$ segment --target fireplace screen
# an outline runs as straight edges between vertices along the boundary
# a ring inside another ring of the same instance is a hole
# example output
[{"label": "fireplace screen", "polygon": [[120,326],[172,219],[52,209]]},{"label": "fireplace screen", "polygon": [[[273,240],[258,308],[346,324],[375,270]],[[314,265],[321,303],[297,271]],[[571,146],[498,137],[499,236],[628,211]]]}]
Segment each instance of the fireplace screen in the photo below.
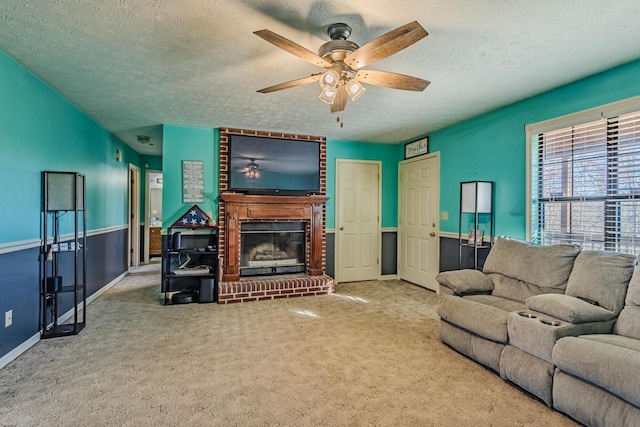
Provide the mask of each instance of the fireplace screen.
[{"label": "fireplace screen", "polygon": [[241,224],[240,243],[240,272],[241,276],[298,273],[305,271],[305,256],[306,252],[305,241],[306,224],[302,222],[245,222]]}]

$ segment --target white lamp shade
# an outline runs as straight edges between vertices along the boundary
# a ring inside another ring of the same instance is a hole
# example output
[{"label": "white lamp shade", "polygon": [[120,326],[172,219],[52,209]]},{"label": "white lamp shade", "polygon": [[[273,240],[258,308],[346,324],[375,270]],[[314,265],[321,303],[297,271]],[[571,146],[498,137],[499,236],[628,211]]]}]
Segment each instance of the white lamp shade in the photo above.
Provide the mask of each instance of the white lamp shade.
[{"label": "white lamp shade", "polygon": [[331,90],[336,88],[339,82],[340,76],[338,72],[332,69],[329,69],[321,75],[319,81],[320,87],[324,90]]},{"label": "white lamp shade", "polygon": [[366,90],[362,84],[358,81],[354,79],[350,79],[346,84],[346,90],[350,97],[352,101],[354,101],[360,97],[364,92]]},{"label": "white lamp shade", "polygon": [[[492,182],[484,182],[478,181],[474,182],[462,183],[461,197],[462,199],[462,206],[461,211],[467,213],[492,213]],[[477,200],[477,211],[476,208],[476,198]]]},{"label": "white lamp shade", "polygon": [[320,95],[319,96],[320,100],[328,104],[333,104],[337,94],[337,90],[335,89],[323,89]]}]

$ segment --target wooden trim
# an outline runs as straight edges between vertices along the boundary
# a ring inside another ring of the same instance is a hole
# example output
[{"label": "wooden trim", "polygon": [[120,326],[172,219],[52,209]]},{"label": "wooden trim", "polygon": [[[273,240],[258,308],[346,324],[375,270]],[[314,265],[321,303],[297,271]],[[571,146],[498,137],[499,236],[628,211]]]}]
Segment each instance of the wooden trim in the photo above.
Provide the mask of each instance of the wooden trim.
[{"label": "wooden trim", "polygon": [[305,205],[314,204],[324,204],[328,199],[328,197],[320,195],[298,196],[278,196],[256,195],[248,195],[240,193],[224,192],[220,194],[220,200],[228,203],[245,204],[301,204]]},{"label": "wooden trim", "polygon": [[243,221],[278,220],[289,221],[294,220],[307,222],[309,226],[307,269],[309,275],[314,276],[324,274],[323,256],[324,250],[324,205],[329,197],[319,195],[303,196],[278,196],[248,195],[237,193],[224,192],[220,194],[220,199],[225,205],[225,219],[224,223],[225,233],[222,282],[228,282],[240,280],[240,237],[241,225]]}]

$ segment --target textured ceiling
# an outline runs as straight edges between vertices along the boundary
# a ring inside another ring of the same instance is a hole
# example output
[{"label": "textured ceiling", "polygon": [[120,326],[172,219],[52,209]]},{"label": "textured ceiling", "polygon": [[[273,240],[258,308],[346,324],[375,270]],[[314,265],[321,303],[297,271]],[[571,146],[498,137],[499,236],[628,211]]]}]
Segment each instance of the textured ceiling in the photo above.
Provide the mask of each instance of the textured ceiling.
[{"label": "textured ceiling", "polygon": [[[317,1],[303,0],[2,0],[0,7],[0,48],[26,67],[142,154],[161,154],[161,124],[210,127],[234,127],[326,136],[330,139],[392,143],[403,142],[476,115],[640,57],[638,49],[640,4],[637,0],[599,1],[524,0],[520,1],[472,0]],[[365,68],[413,75],[433,82],[424,92],[410,92],[370,86],[362,97],[335,115],[318,99],[319,85],[311,84],[268,94],[255,93],[260,88],[314,74],[321,69],[281,50],[251,33],[267,28],[315,52],[328,38],[324,32],[329,24],[343,21],[353,28],[350,40],[362,45],[376,37],[416,19],[431,35],[406,49]],[[151,136],[151,145],[141,145],[135,137],[141,134]]]}]

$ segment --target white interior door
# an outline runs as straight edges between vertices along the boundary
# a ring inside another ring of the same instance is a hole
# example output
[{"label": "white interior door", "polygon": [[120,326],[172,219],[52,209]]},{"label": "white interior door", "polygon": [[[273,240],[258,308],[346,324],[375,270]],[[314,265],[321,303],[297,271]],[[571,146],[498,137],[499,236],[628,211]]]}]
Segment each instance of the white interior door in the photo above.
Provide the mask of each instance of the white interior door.
[{"label": "white interior door", "polygon": [[365,162],[359,161],[337,160],[336,197],[336,281],[341,282],[357,281],[378,279],[380,275],[380,265],[379,261],[380,247],[380,214],[381,210],[380,199],[380,162]]},{"label": "white interior door", "polygon": [[401,279],[414,283],[432,290],[437,290],[437,283],[435,277],[439,271],[439,238],[438,234],[439,190],[439,157],[437,153],[415,160],[408,160],[400,163],[399,172],[399,275]]}]

